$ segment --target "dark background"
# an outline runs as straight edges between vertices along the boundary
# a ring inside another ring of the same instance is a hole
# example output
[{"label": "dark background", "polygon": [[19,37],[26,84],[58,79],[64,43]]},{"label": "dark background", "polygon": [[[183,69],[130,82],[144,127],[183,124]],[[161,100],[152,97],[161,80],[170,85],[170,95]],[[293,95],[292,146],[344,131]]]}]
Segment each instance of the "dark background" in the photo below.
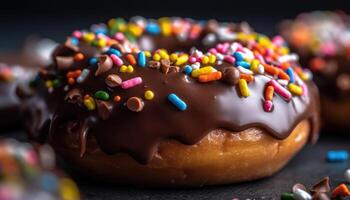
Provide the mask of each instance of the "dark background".
[{"label": "dark background", "polygon": [[280,20],[295,17],[298,13],[316,10],[342,10],[350,14],[350,0],[282,0],[278,1],[236,0],[227,1],[217,0],[203,1],[193,0],[122,0],[124,1],[116,0],[111,1],[105,0],[99,0],[93,1],[85,0],[36,0],[32,1],[28,0],[24,1],[14,0],[0,0],[0,50],[18,49],[28,35],[38,35],[44,37],[49,37],[61,42],[71,31],[77,28],[88,28],[91,23],[104,22],[113,17],[123,17],[128,18],[135,15],[155,18],[163,16],[174,16],[189,17],[197,19],[208,19],[213,18],[223,21],[231,21],[238,22],[244,20],[249,22],[257,31],[269,34],[274,34],[276,26]]}]

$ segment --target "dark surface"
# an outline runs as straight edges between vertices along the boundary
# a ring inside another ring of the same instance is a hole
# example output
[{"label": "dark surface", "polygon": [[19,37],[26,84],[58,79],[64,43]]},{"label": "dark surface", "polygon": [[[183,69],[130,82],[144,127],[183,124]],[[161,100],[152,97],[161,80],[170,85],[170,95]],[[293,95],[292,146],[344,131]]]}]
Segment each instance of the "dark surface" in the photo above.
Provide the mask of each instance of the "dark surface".
[{"label": "dark surface", "polygon": [[[248,182],[240,184],[206,187],[193,189],[141,189],[129,187],[122,187],[99,183],[89,180],[88,176],[81,176],[73,175],[81,190],[84,199],[88,200],[117,199],[135,200],[142,199],[158,199],[162,200],[179,199],[225,199],[230,200],[234,198],[247,199],[279,199],[282,192],[290,191],[292,186],[297,182],[302,183],[308,187],[312,186],[319,180],[326,176],[330,177],[331,188],[337,187],[337,185],[346,181],[343,175],[346,169],[349,168],[349,162],[337,163],[328,163],[324,160],[328,150],[344,149],[350,151],[349,142],[350,138],[340,135],[336,136],[332,134],[323,134],[317,144],[313,145],[308,145],[283,169],[278,173],[271,177],[256,181]],[[6,137],[14,137],[21,140],[25,140],[24,132],[8,132],[2,135]]]}]

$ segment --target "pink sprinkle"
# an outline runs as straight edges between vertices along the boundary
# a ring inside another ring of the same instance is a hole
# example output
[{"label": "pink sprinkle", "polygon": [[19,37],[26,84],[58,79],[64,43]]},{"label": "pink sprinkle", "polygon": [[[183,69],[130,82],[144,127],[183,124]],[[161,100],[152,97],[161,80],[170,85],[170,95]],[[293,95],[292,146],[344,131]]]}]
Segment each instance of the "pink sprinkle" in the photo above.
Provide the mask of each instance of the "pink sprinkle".
[{"label": "pink sprinkle", "polygon": [[122,82],[121,85],[122,88],[125,89],[131,88],[136,86],[142,83],[142,78],[140,77],[136,77],[131,79],[130,79]]},{"label": "pink sprinkle", "polygon": [[114,37],[115,37],[115,39],[119,41],[123,41],[125,38],[124,34],[120,32],[117,32]]},{"label": "pink sprinkle", "polygon": [[301,84],[302,91],[302,95],[307,96],[308,96],[308,89],[306,85],[307,84]]},{"label": "pink sprinkle", "polygon": [[292,98],[292,94],[285,88],[279,84],[279,83],[272,79],[273,80],[270,80],[268,84],[274,87],[274,88],[276,92],[277,93],[283,98],[287,101],[288,101]]},{"label": "pink sprinkle", "polygon": [[234,52],[236,52],[238,48],[242,47],[241,46],[241,44],[236,42],[234,42],[231,46],[231,50]]},{"label": "pink sprinkle", "polygon": [[78,39],[80,39],[82,36],[82,32],[77,30],[76,30],[72,33],[73,37],[74,37]]},{"label": "pink sprinkle", "polygon": [[277,45],[278,46],[282,46],[284,43],[284,39],[279,35],[275,36],[272,40],[273,44]]},{"label": "pink sprinkle", "polygon": [[214,48],[212,48],[208,51],[212,54],[217,54],[218,53],[216,49]]},{"label": "pink sprinkle", "polygon": [[266,112],[271,112],[272,108],[273,108],[273,104],[272,101],[268,100],[265,100],[263,104],[263,107]]},{"label": "pink sprinkle", "polygon": [[114,64],[119,67],[119,66],[123,65],[123,60],[116,55],[115,54],[111,54],[110,56]]},{"label": "pink sprinkle", "polygon": [[196,62],[197,62],[197,58],[193,56],[192,55],[189,59],[189,62],[192,64]]},{"label": "pink sprinkle", "polygon": [[228,55],[227,54],[224,58],[225,61],[231,63],[232,65],[235,61],[235,58],[232,56]]},{"label": "pink sprinkle", "polygon": [[260,54],[255,54],[255,58],[259,60],[261,62],[259,63],[266,64],[264,58],[263,60],[263,56]]},{"label": "pink sprinkle", "polygon": [[236,51],[244,53],[244,50],[242,46],[239,46],[236,50]]}]

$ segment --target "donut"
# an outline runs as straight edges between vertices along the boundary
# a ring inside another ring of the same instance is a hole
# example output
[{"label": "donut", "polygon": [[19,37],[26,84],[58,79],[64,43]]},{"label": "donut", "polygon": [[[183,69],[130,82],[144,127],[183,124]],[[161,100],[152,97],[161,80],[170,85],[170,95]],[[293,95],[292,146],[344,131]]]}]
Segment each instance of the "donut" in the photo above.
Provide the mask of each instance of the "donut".
[{"label": "donut", "polygon": [[[255,32],[246,24],[221,23],[214,21],[199,21],[182,18],[161,18],[157,20],[136,17],[126,21],[120,18],[112,19],[105,24],[95,24],[88,30],[76,30],[54,52],[52,57],[55,62],[40,72],[37,84],[35,98],[44,102],[51,117],[45,120],[50,124],[41,138],[50,143],[57,152],[73,167],[88,174],[92,177],[116,184],[150,187],[194,187],[247,181],[270,176],[280,169],[308,142],[315,142],[318,136],[319,124],[319,100],[317,89],[311,80],[312,76],[310,71],[299,66],[296,54],[290,53],[282,38],[278,37],[271,40],[266,36]],[[28,104],[28,109],[35,109],[35,100]]]},{"label": "donut", "polygon": [[25,199],[31,200],[38,199],[51,199],[72,200],[76,200],[80,199],[80,194],[77,185],[61,170],[56,167],[54,150],[48,145],[32,145],[28,143],[20,142],[14,139],[0,139],[0,165],[1,169],[0,174],[0,199],[12,200]]},{"label": "donut", "polygon": [[350,108],[350,36],[349,16],[340,11],[335,12],[327,11],[313,11],[315,12],[301,14],[293,20],[289,20],[282,23],[280,29],[281,34],[290,45],[292,50],[296,52],[300,55],[300,63],[305,66],[308,66],[313,72],[315,76],[314,80],[320,89],[321,93],[321,105],[323,124],[326,129],[332,129],[345,130],[349,127],[350,115],[348,111]]}]

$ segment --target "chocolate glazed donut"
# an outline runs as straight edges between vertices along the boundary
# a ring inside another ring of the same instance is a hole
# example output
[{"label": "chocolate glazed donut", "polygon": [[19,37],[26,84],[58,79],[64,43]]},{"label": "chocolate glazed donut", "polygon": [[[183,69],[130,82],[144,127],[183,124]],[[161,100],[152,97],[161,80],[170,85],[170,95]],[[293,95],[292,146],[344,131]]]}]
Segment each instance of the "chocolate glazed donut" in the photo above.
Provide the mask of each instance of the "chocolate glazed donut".
[{"label": "chocolate glazed donut", "polygon": [[[308,80],[308,72],[302,70],[280,41],[270,41],[267,37],[242,28],[228,24],[219,24],[213,21],[201,23],[187,19],[173,18],[163,18],[155,21],[136,18],[127,23],[120,19],[114,19],[109,22],[107,27],[103,24],[92,26],[92,32],[75,31],[71,37],[55,51],[53,57],[56,62],[41,73],[37,88],[38,96],[46,101],[52,116],[47,140],[68,161],[78,168],[104,180],[116,183],[155,187],[197,186],[237,182],[255,179],[271,175],[278,170],[304,145],[308,138],[312,141],[316,140],[319,127],[319,106],[317,89],[312,82]],[[278,57],[267,56],[267,43]],[[173,53],[160,49],[161,48],[171,49]],[[191,46],[200,47],[205,53]],[[50,81],[58,84],[46,84]],[[287,73],[295,73],[290,77]]]}]

